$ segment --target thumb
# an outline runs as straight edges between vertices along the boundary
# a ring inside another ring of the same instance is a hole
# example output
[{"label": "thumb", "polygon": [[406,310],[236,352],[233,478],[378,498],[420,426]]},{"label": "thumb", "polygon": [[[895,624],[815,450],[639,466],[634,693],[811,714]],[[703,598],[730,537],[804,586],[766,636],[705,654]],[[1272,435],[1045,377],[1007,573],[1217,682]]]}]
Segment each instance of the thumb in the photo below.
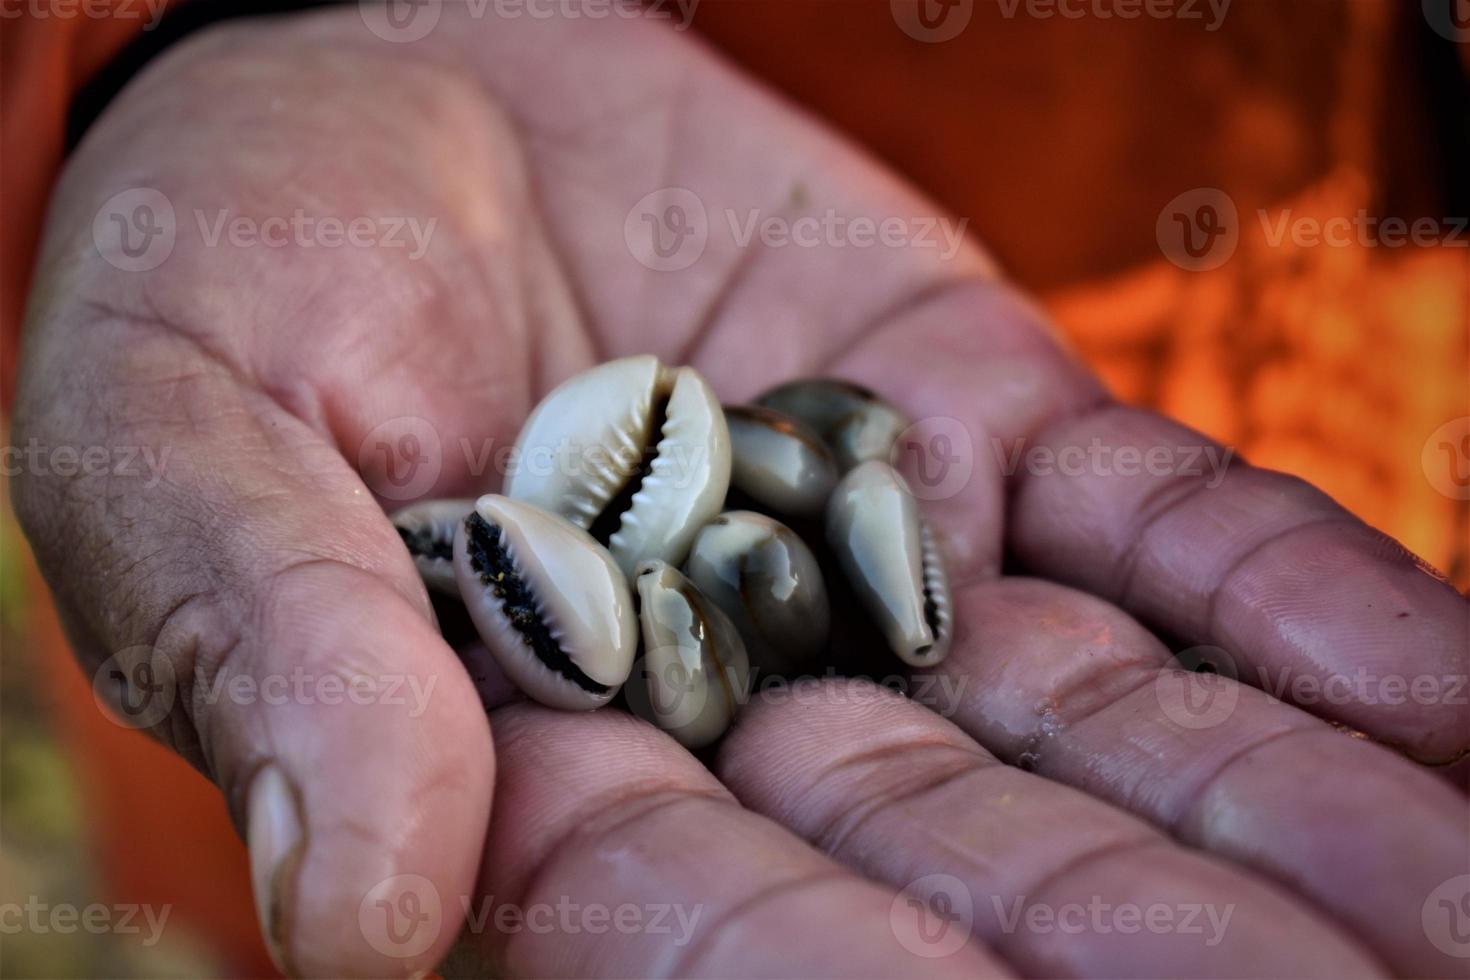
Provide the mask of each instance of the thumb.
[{"label": "thumb", "polygon": [[[77,384],[55,384],[68,358],[46,358],[47,339],[33,346],[27,378],[50,374],[49,384],[22,387],[15,421],[19,445],[105,447],[115,459],[153,460],[129,473],[30,469],[15,479],[15,506],[96,692],[120,722],[153,731],[217,782],[248,845],[261,924],[273,955],[286,973],[401,976],[431,968],[450,947],[471,889],[488,819],[495,770],[489,728],[472,683],[434,627],[423,587],[389,522],[345,460],[302,423],[185,342],[152,336],[128,339],[129,383],[76,399]],[[125,328],[106,321],[86,325],[96,336]]]}]

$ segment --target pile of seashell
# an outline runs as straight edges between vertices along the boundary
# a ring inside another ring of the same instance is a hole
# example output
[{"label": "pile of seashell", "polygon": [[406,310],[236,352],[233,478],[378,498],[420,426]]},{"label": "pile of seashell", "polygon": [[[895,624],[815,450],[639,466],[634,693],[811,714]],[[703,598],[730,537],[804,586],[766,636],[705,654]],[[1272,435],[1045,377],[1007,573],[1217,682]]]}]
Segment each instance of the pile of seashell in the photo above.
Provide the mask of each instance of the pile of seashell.
[{"label": "pile of seashell", "polygon": [[428,587],[461,600],[486,647],[519,690],[543,704],[569,710],[595,709],[609,702],[630,679],[642,640],[644,683],[627,686],[629,705],[692,749],[712,743],[728,728],[758,671],[789,675],[810,668],[827,648],[832,614],[820,553],[896,656],[911,666],[933,666],[947,654],[952,630],[947,580],[933,539],[906,484],[889,463],[892,446],[909,423],[899,411],[866,389],[836,380],[800,380],[772,389],[750,406],[722,407],[706,381],[690,367],[669,367],[647,354],[608,362],[569,379],[550,393],[531,414],[516,442],[517,463],[500,496],[421,502],[392,518]]}]

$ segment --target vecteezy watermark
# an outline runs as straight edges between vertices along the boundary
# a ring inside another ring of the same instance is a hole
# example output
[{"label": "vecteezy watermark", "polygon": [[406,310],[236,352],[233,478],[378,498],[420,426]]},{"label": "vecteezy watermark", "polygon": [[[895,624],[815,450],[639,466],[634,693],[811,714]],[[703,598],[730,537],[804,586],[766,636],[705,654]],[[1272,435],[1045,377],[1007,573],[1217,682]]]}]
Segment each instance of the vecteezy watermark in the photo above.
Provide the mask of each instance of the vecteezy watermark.
[{"label": "vecteezy watermark", "polygon": [[359,905],[358,920],[360,933],[373,949],[386,956],[403,958],[418,957],[432,946],[444,929],[443,903],[437,889],[428,878],[415,874],[401,874],[380,881],[365,894]]},{"label": "vecteezy watermark", "polygon": [[1421,6],[1425,18],[1433,30],[1446,39],[1454,43],[1470,43],[1470,0],[1421,0]]},{"label": "vecteezy watermark", "polygon": [[1469,699],[1470,676],[1463,674],[1383,674],[1362,666],[1345,673],[1338,671],[1325,675],[1282,668],[1273,671],[1260,665],[1253,682],[1273,700],[1303,706],[1343,706],[1356,704],[1398,706],[1465,705]]},{"label": "vecteezy watermark", "polygon": [[907,35],[915,40],[926,43],[941,43],[954,39],[967,27],[973,15],[975,0],[890,0],[890,13],[896,25]]},{"label": "vecteezy watermark", "polygon": [[170,714],[177,694],[176,673],[169,658],[153,647],[140,645],[123,649],[104,660],[94,672],[92,684],[94,699],[105,716],[123,728],[148,729],[160,723]]},{"label": "vecteezy watermark", "polygon": [[916,956],[933,959],[952,955],[965,946],[974,931],[974,903],[972,894],[964,882],[955,876],[943,873],[924,875],[906,885],[893,900],[890,907],[890,929],[900,945]]},{"label": "vecteezy watermark", "polygon": [[[823,673],[789,677],[778,674],[756,674],[748,700],[759,700],[774,706],[783,704],[837,706],[872,703],[872,692],[852,683],[864,681],[893,692],[929,709],[943,718],[951,718],[958,712],[970,679],[969,675],[956,672],[909,675],[895,674],[876,677],[861,674],[841,673],[829,666]],[[840,679],[844,683],[831,683]]]},{"label": "vecteezy watermark", "polygon": [[1463,674],[1416,674],[1378,673],[1365,666],[1326,674],[1265,665],[1243,670],[1235,656],[1221,647],[1204,645],[1177,652],[1174,663],[1159,672],[1154,679],[1154,695],[1165,717],[1182,728],[1194,730],[1214,728],[1231,718],[1238,703],[1242,682],[1261,690],[1269,700],[1308,708],[1365,705],[1416,707],[1466,704],[1470,699],[1470,676]]},{"label": "vecteezy watermark", "polygon": [[[742,690],[733,676],[727,686],[740,706],[756,701],[773,706],[786,705],[834,707],[871,704],[875,693],[860,681],[897,694],[946,718],[952,718],[959,711],[970,677],[960,673],[894,674],[879,677],[843,672],[829,666],[823,673],[792,676],[752,669],[749,685]],[[709,697],[727,697],[724,687],[692,677],[675,650],[668,656],[656,658],[656,668],[645,655],[637,660],[623,689],[631,713],[662,728],[678,727],[699,716]]]},{"label": "vecteezy watermark", "polygon": [[1435,490],[1452,500],[1470,501],[1470,416],[1451,420],[1438,427],[1425,442],[1421,451],[1421,464],[1426,477]]},{"label": "vecteezy watermark", "polygon": [[[871,703],[872,691],[848,682],[865,681],[926,707],[946,719],[957,714],[970,678],[957,674],[891,675],[880,677],[840,673],[829,666],[822,675],[809,674],[792,677],[753,669],[749,686],[742,691],[732,676],[727,686],[739,706],[758,701],[772,705],[837,706]],[[631,713],[663,728],[678,727],[699,717],[709,696],[726,697],[725,688],[693,677],[676,653],[657,659],[659,666],[653,666],[647,657],[640,657],[629,675],[636,680],[623,688]],[[845,683],[825,683],[840,679]]]},{"label": "vecteezy watermark", "polygon": [[0,20],[26,19],[31,20],[98,20],[143,21],[145,31],[154,29],[161,19],[169,0],[7,0],[0,8]]},{"label": "vecteezy watermark", "polygon": [[1232,716],[1240,697],[1239,671],[1234,657],[1221,647],[1203,645],[1182,650],[1174,655],[1174,662],[1159,671],[1154,680],[1153,689],[1155,698],[1165,718],[1182,728],[1190,730],[1210,729],[1222,724]]},{"label": "vecteezy watermark", "polygon": [[1470,874],[1462,874],[1445,880],[1427,896],[1421,908],[1421,922],[1425,935],[1437,949],[1449,956],[1462,959],[1470,959]]},{"label": "vecteezy watermark", "polygon": [[[662,903],[624,903],[616,905],[578,901],[564,894],[551,901],[516,903],[500,901],[493,894],[473,898],[461,895],[456,899],[466,932],[475,936],[490,933],[513,935],[524,932],[539,935],[649,935],[663,937],[676,948],[686,946],[694,937],[705,910],[704,904]],[[433,882],[418,874],[402,874],[385,879],[370,889],[359,905],[358,921],[361,934],[376,951],[395,958],[415,957],[428,950],[443,932],[445,904]]]},{"label": "vecteezy watermark", "polygon": [[1235,452],[1234,448],[1210,444],[1135,446],[1129,445],[1109,446],[1094,436],[1086,446],[1078,444],[1028,446],[1023,436],[1009,442],[992,436],[991,443],[999,469],[1008,478],[1024,470],[1029,475],[1079,477],[1191,476],[1205,478],[1205,488],[1215,489],[1223,482]]},{"label": "vecteezy watermark", "polygon": [[895,439],[889,462],[902,473],[911,492],[918,499],[930,501],[953,498],[968,486],[973,475],[975,463],[975,448],[970,429],[959,420],[951,417],[937,416],[922,419],[909,426]]},{"label": "vecteezy watermark", "polygon": [[[686,31],[691,25],[700,0],[450,0],[473,20],[492,18],[503,20],[546,20],[554,18],[565,20],[646,19],[670,22],[675,31]],[[359,13],[364,25],[376,38],[395,43],[410,43],[427,37],[440,22],[445,0],[359,0]]]},{"label": "vecteezy watermark", "polygon": [[426,254],[438,222],[436,217],[424,221],[412,216],[358,216],[346,219],[330,215],[316,216],[298,207],[289,214],[259,218],[243,215],[232,215],[229,209],[217,209],[211,212],[196,208],[193,213],[201,239],[206,247],[215,248],[222,242],[233,248],[282,248],[290,246],[305,249],[365,248],[407,249],[407,258],[417,261]]},{"label": "vecteezy watermark", "polygon": [[755,242],[768,249],[793,248],[874,248],[935,250],[944,262],[953,259],[963,245],[969,218],[951,219],[940,215],[892,216],[845,215],[830,207],[820,213],[791,217],[763,212],[759,209],[740,210],[727,208],[722,214],[737,248],[745,249]]},{"label": "vecteezy watermark", "polygon": [[1025,896],[1015,896],[1008,902],[998,895],[991,895],[991,903],[1001,930],[1009,935],[1021,931],[1036,934],[1094,935],[1137,934],[1199,936],[1203,946],[1213,948],[1223,940],[1235,908],[1234,904],[1154,902],[1145,905],[1129,902],[1111,902],[1096,894],[1086,901],[1057,904],[1029,903]]},{"label": "vecteezy watermark", "polygon": [[415,416],[400,416],[385,421],[371,429],[361,440],[358,453],[358,471],[373,492],[383,499],[405,501],[419,498],[429,493],[439,479],[444,463],[442,441],[436,427],[426,419]]},{"label": "vecteezy watermark", "polygon": [[210,705],[226,702],[236,705],[262,704],[276,706],[288,704],[334,706],[348,704],[360,706],[375,705],[406,707],[410,718],[419,718],[425,713],[439,678],[432,674],[425,678],[415,674],[396,673],[366,674],[315,673],[298,666],[285,673],[272,673],[259,676],[242,672],[220,671],[203,689],[201,700]]},{"label": "vecteezy watermark", "polygon": [[1396,248],[1407,247],[1429,248],[1438,246],[1460,248],[1470,247],[1470,237],[1466,234],[1470,219],[1462,217],[1430,218],[1377,217],[1360,208],[1352,215],[1339,215],[1326,218],[1296,214],[1292,208],[1284,208],[1275,213],[1259,208],[1257,214],[1266,244],[1276,249],[1287,243],[1299,248],[1330,247]]},{"label": "vecteezy watermark", "polygon": [[1236,251],[1240,234],[1238,212],[1232,199],[1223,191],[1216,188],[1198,188],[1178,195],[1163,207],[1156,222],[1156,238],[1165,256],[1176,265],[1189,271],[1207,271],[1221,267]]},{"label": "vecteezy watermark", "polygon": [[1045,20],[1056,18],[1071,20],[1091,19],[1102,20],[1134,20],[1142,18],[1161,20],[1202,21],[1206,32],[1215,32],[1222,26],[1233,0],[995,0],[1004,19],[1013,19],[1020,13],[1029,18]]},{"label": "vecteezy watermark", "polygon": [[153,188],[141,187],[122,191],[108,199],[94,216],[92,235],[94,244],[105,261],[121,270],[131,272],[149,271],[161,265],[172,253],[177,235],[176,218],[172,204],[165,195]]},{"label": "vecteezy watermark", "polygon": [[108,199],[93,217],[93,241],[100,255],[110,264],[123,271],[142,272],[159,267],[173,254],[180,236],[193,234],[204,248],[333,249],[341,248],[403,250],[410,261],[422,259],[430,247],[439,219],[402,215],[365,215],[343,216],[311,213],[299,207],[286,214],[249,215],[234,213],[230,208],[193,208],[190,222],[180,223],[172,200],[155,188],[141,187],[125,190]]},{"label": "vecteezy watermark", "polygon": [[679,271],[693,265],[703,254],[709,240],[709,219],[702,200],[691,190],[680,187],[665,187],[648,193],[636,202],[625,217],[624,238],[628,250],[639,263],[652,270],[664,272]]},{"label": "vecteezy watermark", "polygon": [[153,947],[159,940],[173,909],[169,903],[159,906],[134,903],[92,903],[81,906],[69,903],[49,903],[32,894],[23,902],[0,902],[0,935],[15,935],[23,933],[72,935],[80,931],[94,935],[115,935],[142,936],[140,944],[145,947]]},{"label": "vecteezy watermark", "polygon": [[879,248],[936,250],[941,260],[952,260],[963,246],[968,218],[954,219],[938,215],[880,216],[843,214],[834,208],[795,216],[752,209],[723,208],[712,218],[702,199],[687,187],[662,187],[643,196],[627,211],[623,228],[625,244],[634,259],[649,269],[664,272],[683,270],[693,265],[704,254],[713,233],[720,233],[741,250],[757,245],[767,249],[799,248],[858,249]]},{"label": "vecteezy watermark", "polygon": [[450,456],[456,469],[478,479],[493,471],[504,479],[520,474],[542,478],[555,475],[574,482],[583,478],[603,482],[611,474],[628,474],[647,469],[648,476],[677,489],[685,489],[704,472],[708,447],[654,441],[645,446],[589,444],[563,439],[555,444],[499,442],[491,436],[477,441],[462,435],[447,450],[435,425],[418,416],[401,416],[376,425],[361,441],[358,454],[358,470],[374,493],[388,500],[416,500],[431,492]]},{"label": "vecteezy watermark", "polygon": [[0,473],[7,477],[15,477],[23,474],[43,477],[54,476],[65,478],[106,476],[111,477],[143,478],[142,488],[152,489],[162,481],[165,468],[173,450],[172,445],[154,446],[112,446],[94,445],[82,447],[71,445],[51,446],[31,437],[24,446],[10,445],[0,447]]},{"label": "vecteezy watermark", "polygon": [[553,902],[516,904],[498,901],[492,894],[472,902],[464,901],[465,929],[474,935],[489,931],[510,935],[526,932],[538,935],[570,935],[587,934],[650,935],[667,937],[667,943],[682,948],[692,940],[704,913],[704,904],[660,903],[623,903],[612,906],[601,903],[578,902],[563,894]]},{"label": "vecteezy watermark", "polygon": [[[1470,248],[1470,217],[1378,217],[1361,208],[1351,214],[1321,216],[1300,214],[1291,208],[1256,210],[1260,244],[1267,248],[1400,248]],[[1244,235],[1253,229],[1243,226],[1233,198],[1218,188],[1197,188],[1178,195],[1162,208],[1156,223],[1156,238],[1163,254],[1174,264],[1189,271],[1208,271],[1224,265],[1237,251]]]}]

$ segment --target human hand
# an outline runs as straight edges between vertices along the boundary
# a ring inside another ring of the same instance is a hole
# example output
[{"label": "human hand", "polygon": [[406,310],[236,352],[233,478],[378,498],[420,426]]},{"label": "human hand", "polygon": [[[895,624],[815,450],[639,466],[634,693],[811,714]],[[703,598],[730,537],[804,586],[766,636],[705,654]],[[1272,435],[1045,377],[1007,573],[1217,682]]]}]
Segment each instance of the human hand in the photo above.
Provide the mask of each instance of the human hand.
[{"label": "human hand", "polygon": [[[858,681],[822,680],[750,704],[707,768],[668,738],[623,713],[573,715],[512,703],[485,715],[475,686],[437,631],[425,593],[382,508],[405,504],[377,447],[434,434],[439,475],[416,496],[472,495],[495,484],[476,447],[509,445],[534,401],[559,379],[608,357],[644,351],[697,366],[730,402],[792,376],[829,374],[868,384],[918,418],[955,418],[976,445],[1201,447],[1202,436],[1111,401],[976,249],[739,246],[723,216],[921,218],[938,213],[889,174],[658,24],[617,20],[484,21],[451,4],[424,39],[392,44],[369,31],[356,9],[215,28],[165,54],[116,100],[72,159],[54,200],[30,312],[15,435],[53,445],[148,446],[168,464],[157,485],[119,476],[22,477],[16,505],[81,656],[92,669],[137,646],[175,683],[154,731],[218,783],[251,847],[263,920],[277,958],[298,973],[400,974],[433,966],[482,903],[699,911],[688,933],[558,928],[548,933],[472,920],[469,942],[513,974],[1164,974],[1453,973],[1457,962],[1427,934],[1426,901],[1467,866],[1463,797],[1416,765],[1246,685],[1174,672],[1166,647],[1131,616],[1167,635],[1224,648],[1242,679],[1451,678],[1433,704],[1374,704],[1362,692],[1305,706],[1426,761],[1449,761],[1470,747],[1464,599],[1301,481],[1236,465],[1216,487],[1190,477],[1009,474],[985,451],[964,487],[927,507],[951,558],[958,632],[951,658],[930,674],[953,691],[938,714]],[[428,248],[284,246],[211,236],[221,211],[257,226],[297,212],[341,218],[415,217]],[[676,272],[640,265],[641,200],[662,188],[688,188],[710,221],[703,253]],[[428,705],[221,698],[229,679],[292,676],[407,679]],[[172,207],[175,241],[160,265],[99,252],[117,193],[151,187]],[[1161,905],[1175,913],[1173,929],[1042,928],[1008,918],[1022,906],[1056,910],[1096,900],[1112,908]],[[968,895],[973,936],[946,956],[943,917]],[[1050,582],[999,576],[1003,549]],[[433,912],[402,938],[383,913]],[[1230,916],[1217,930],[1203,913],[1184,931],[1187,905]],[[1226,697],[1196,716],[1187,694]]]}]

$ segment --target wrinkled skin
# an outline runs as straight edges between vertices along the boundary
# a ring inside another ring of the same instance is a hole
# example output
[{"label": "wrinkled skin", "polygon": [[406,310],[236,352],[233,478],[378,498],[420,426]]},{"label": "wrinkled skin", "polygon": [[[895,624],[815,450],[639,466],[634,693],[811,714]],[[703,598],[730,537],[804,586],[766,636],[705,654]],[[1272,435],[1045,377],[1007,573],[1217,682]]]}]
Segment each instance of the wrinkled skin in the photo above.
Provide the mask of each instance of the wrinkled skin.
[{"label": "wrinkled skin", "polygon": [[[977,249],[737,247],[723,212],[921,216],[935,212],[895,178],[665,25],[620,19],[476,21],[451,3],[427,39],[390,45],[366,31],[355,8],[216,28],[171,49],[120,94],[71,160],[55,196],[29,314],[14,441],[172,448],[164,478],[22,476],[15,503],[88,671],[121,648],[154,644],[180,685],[173,712],[154,732],[211,776],[244,831],[252,778],[270,763],[292,789],[306,842],[265,891],[274,955],[293,972],[396,975],[430,967],[451,949],[466,901],[700,906],[692,942],[644,930],[467,931],[461,949],[513,973],[865,975],[1455,973],[1464,967],[1428,942],[1420,911],[1433,888],[1467,867],[1464,797],[1420,762],[1450,762],[1470,745],[1464,697],[1377,704],[1358,694],[1293,706],[1247,685],[1342,675],[1464,677],[1467,604],[1402,551],[1296,479],[1237,465],[1217,488],[1191,478],[1002,474],[991,439],[1046,445],[1199,445],[1201,436],[1112,401]],[[508,444],[536,399],[562,378],[603,359],[641,351],[700,368],[727,402],[796,375],[839,375],[878,389],[914,417],[951,416],[971,431],[977,468],[960,494],[926,505],[952,559],[958,637],[937,678],[962,686],[940,713],[859,681],[826,681],[752,703],[706,767],[663,734],[619,711],[568,715],[513,702],[490,711],[438,631],[410,559],[383,513],[374,428],[403,415],[430,419],[445,448],[439,481],[423,495],[473,495],[500,483],[456,447]],[[315,215],[414,215],[439,222],[421,260],[402,249],[204,245],[194,215],[289,216],[298,206]],[[316,674],[406,676],[435,684],[426,712],[400,704],[241,703],[206,695],[221,676],[286,674],[297,666]],[[704,255],[682,272],[650,271],[630,256],[623,219],[647,192],[689,187],[705,202],[712,231]],[[151,272],[114,269],[92,246],[92,218],[114,193],[153,186],[174,204],[180,230],[172,255]],[[1007,927],[1011,907],[1025,903],[1197,903],[1233,911],[1221,938],[1178,930]],[[954,876],[974,898],[974,935],[948,957],[916,957],[889,926],[917,914],[897,890],[937,872]],[[379,881],[419,874],[442,901],[431,942],[400,957],[368,942],[358,908]],[[1226,649],[1242,682],[1170,672],[1167,648],[1138,622],[1174,639]],[[1208,681],[1234,708],[1211,725],[1177,724],[1179,696]],[[999,577],[1003,549],[1036,578]]]}]

